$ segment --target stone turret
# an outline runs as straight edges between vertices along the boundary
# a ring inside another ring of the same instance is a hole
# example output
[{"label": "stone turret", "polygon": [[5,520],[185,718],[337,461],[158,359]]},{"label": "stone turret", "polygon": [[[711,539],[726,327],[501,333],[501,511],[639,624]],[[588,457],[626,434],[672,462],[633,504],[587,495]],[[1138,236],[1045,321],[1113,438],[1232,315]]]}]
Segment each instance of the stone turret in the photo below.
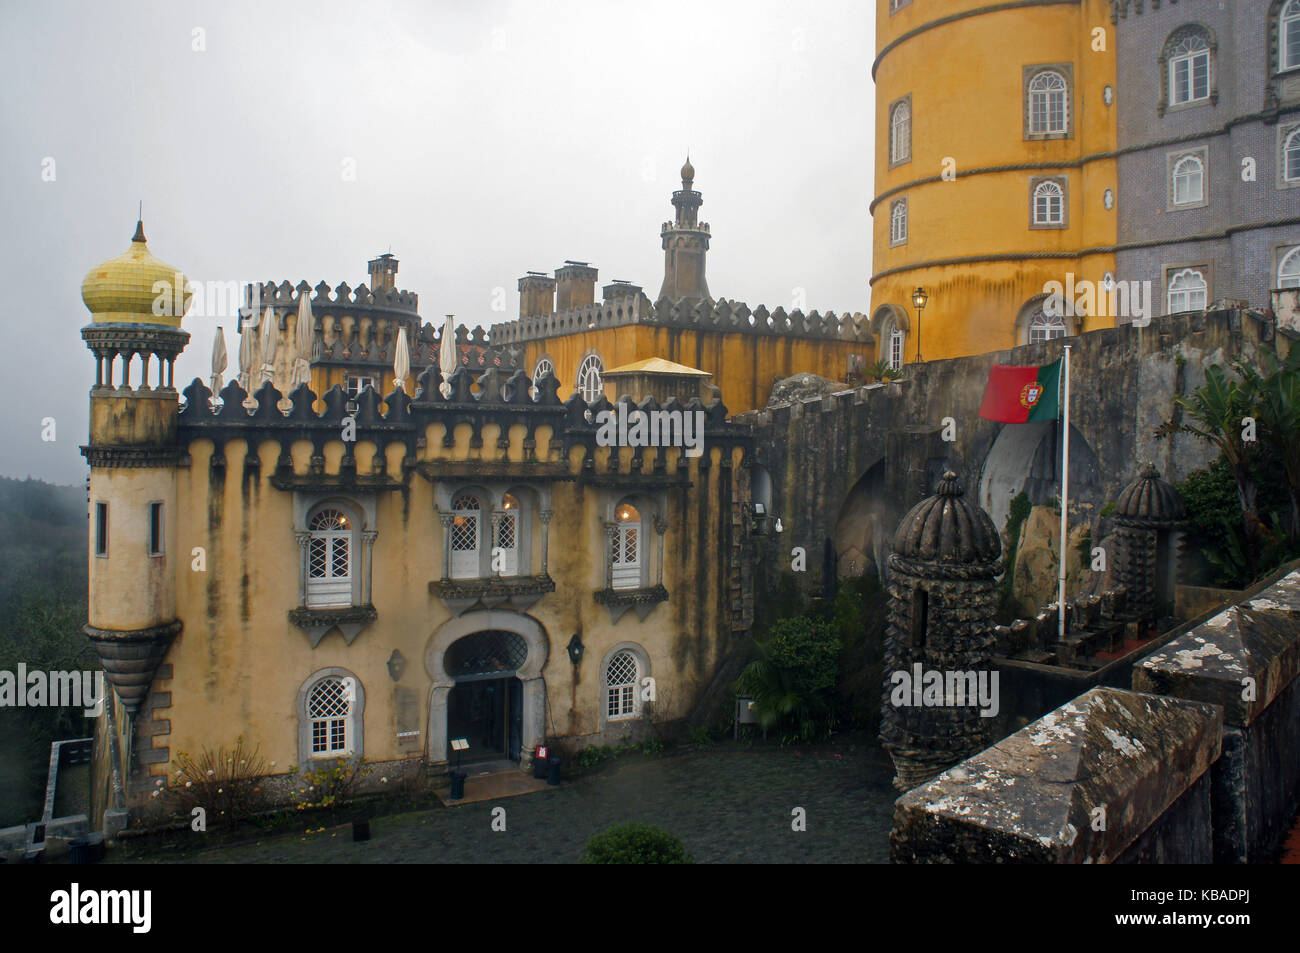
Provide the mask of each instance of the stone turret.
[{"label": "stone turret", "polygon": [[154,258],[148,249],[141,221],[126,253],[92,268],[83,282],[82,295],[93,321],[80,332],[97,363],[91,391],[89,441],[81,450],[90,464],[89,619],[85,629],[127,714],[135,717],[147,697],[159,666],[182,624],[176,618],[175,572],[169,561],[177,559],[175,538],[178,396],[173,383],[173,367],[190,336],[179,327],[192,296],[184,274]]},{"label": "stone turret", "polygon": [[1114,519],[1118,544],[1118,557],[1116,561],[1116,582],[1126,589],[1125,615],[1144,619],[1172,613],[1178,566],[1178,552],[1182,526],[1186,515],[1182,500],[1172,486],[1161,479],[1153,463],[1148,463],[1139,477],[1123,491],[1117,501]]},{"label": "stone turret", "polygon": [[399,261],[390,253],[386,253],[368,262],[368,270],[370,278],[370,291],[375,292],[396,290],[396,274],[398,270]]},{"label": "stone turret", "polygon": [[[940,481],[936,494],[920,502],[903,518],[896,533],[889,562],[889,601],[881,741],[896,765],[895,788],[907,791],[988,746],[990,719],[981,717],[976,698],[951,694],[952,687],[960,683],[968,691],[982,678],[993,686],[991,660],[997,604],[996,579],[1001,567],[1001,541],[991,519],[979,505],[965,498],[958,476],[948,470]],[[941,678],[941,695],[926,688]]]},{"label": "stone turret", "polygon": [[524,318],[553,314],[555,310],[556,280],[543,273],[530,271],[518,280],[518,289],[520,296],[519,317]]},{"label": "stone turret", "polygon": [[561,311],[592,305],[595,300],[595,286],[599,271],[585,262],[566,260],[563,266],[555,270],[556,288],[556,310]]},{"label": "stone turret", "polygon": [[702,203],[701,193],[692,188],[695,171],[688,158],[681,170],[682,189],[674,192],[672,200],[675,210],[674,223],[664,223],[661,229],[662,246],[665,252],[665,276],[659,297],[672,300],[685,299],[689,301],[711,300],[705,275],[706,254],[709,246],[710,236],[708,223],[698,223],[698,211]]}]

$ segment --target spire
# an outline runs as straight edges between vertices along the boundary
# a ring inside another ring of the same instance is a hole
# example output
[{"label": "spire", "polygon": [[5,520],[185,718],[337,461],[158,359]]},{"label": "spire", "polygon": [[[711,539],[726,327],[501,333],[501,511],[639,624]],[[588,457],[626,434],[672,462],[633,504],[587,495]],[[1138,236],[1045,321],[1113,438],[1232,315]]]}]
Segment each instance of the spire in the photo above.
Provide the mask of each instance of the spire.
[{"label": "spire", "polygon": [[661,240],[665,255],[665,278],[659,295],[674,300],[687,299],[692,301],[711,300],[705,277],[705,256],[710,243],[709,225],[698,221],[698,211],[702,203],[701,193],[693,188],[695,171],[688,154],[681,170],[682,188],[674,192],[671,200],[675,210],[674,221],[662,224]]},{"label": "spire", "polygon": [[139,204],[137,226],[132,241],[142,243],[147,242],[143,231],[142,218],[142,199]]}]

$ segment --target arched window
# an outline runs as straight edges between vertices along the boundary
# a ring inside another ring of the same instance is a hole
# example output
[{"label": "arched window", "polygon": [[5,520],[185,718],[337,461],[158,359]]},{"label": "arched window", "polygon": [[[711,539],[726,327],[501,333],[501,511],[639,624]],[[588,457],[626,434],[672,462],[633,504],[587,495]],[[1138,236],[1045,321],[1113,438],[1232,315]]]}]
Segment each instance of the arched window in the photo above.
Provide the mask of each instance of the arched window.
[{"label": "arched window", "polygon": [[907,198],[902,198],[891,203],[890,220],[890,245],[898,245],[905,244],[908,239],[908,215]]},{"label": "arched window", "polygon": [[1167,312],[1171,314],[1206,309],[1208,286],[1203,273],[1199,270],[1187,268],[1172,275],[1168,286],[1167,303]]},{"label": "arched window", "polygon": [[1172,204],[1176,206],[1183,205],[1196,205],[1204,202],[1204,165],[1200,157],[1188,155],[1181,158],[1175,163],[1172,173]]},{"label": "arched window", "polygon": [[353,740],[356,733],[352,724],[353,701],[356,697],[355,678],[330,676],[316,682],[309,692],[307,706],[310,735],[310,751],[312,757],[341,757],[351,755],[353,751]]},{"label": "arched window", "polygon": [[1183,32],[1167,49],[1168,67],[1168,93],[1170,105],[1178,105],[1209,98],[1211,89],[1211,54],[1209,40],[1198,30],[1194,28]]},{"label": "arched window", "polygon": [[599,356],[595,354],[589,354],[582,361],[577,372],[576,383],[576,389],[585,402],[591,403],[598,399],[602,391],[601,375],[603,371],[603,364]]},{"label": "arched window", "polygon": [[903,366],[904,356],[904,346],[905,336],[903,331],[895,324],[891,324],[887,334],[887,347],[886,360],[889,367],[893,369],[899,369]]},{"label": "arched window", "polygon": [[1288,182],[1300,181],[1300,127],[1288,133],[1283,143],[1283,179]]},{"label": "arched window", "polygon": [[503,500],[503,513],[498,520],[496,546],[501,552],[493,554],[494,560],[500,555],[500,566],[499,575],[504,576],[516,576],[519,572],[519,553],[520,517],[521,509],[519,501],[513,494],[505,493]]},{"label": "arched window", "polygon": [[911,128],[910,103],[905,100],[896,104],[891,112],[890,127],[890,161],[891,165],[910,161]]},{"label": "arched window", "polygon": [[1031,316],[1028,329],[1028,343],[1036,343],[1067,335],[1067,329],[1063,317],[1059,315],[1048,315],[1040,307]]},{"label": "arched window", "polygon": [[1300,245],[1289,250],[1281,259],[1278,269],[1277,288],[1300,288]]},{"label": "arched window", "polygon": [[555,372],[554,366],[551,360],[547,358],[540,358],[536,365],[532,377],[532,396],[535,401],[538,394],[537,386],[543,377],[549,374],[554,376]]},{"label": "arched window", "polygon": [[615,528],[612,538],[612,588],[617,589],[634,589],[642,587],[644,541],[640,514],[635,506],[625,500],[617,506],[615,512]]},{"label": "arched window", "polygon": [[1068,130],[1068,84],[1061,74],[1053,70],[1044,70],[1033,76],[1028,85],[1029,133],[1037,135],[1065,134]]},{"label": "arched window", "polygon": [[306,594],[307,606],[313,608],[345,607],[353,605],[353,528],[347,514],[337,508],[322,508],[313,514],[308,523],[308,556]]},{"label": "arched window", "polygon": [[636,716],[638,712],[640,669],[636,655],[629,650],[621,650],[611,657],[606,667],[605,678],[607,693],[607,705],[606,716],[608,720],[624,719]]},{"label": "arched window", "polygon": [[451,570],[450,574],[453,579],[478,578],[480,574],[480,535],[481,505],[478,497],[471,493],[461,493],[453,502],[453,515],[450,528]]},{"label": "arched window", "polygon": [[1058,183],[1053,181],[1040,182],[1033,190],[1033,224],[1040,226],[1055,226],[1064,224],[1064,191]]},{"label": "arched window", "polygon": [[1279,50],[1278,55],[1279,71],[1285,71],[1300,66],[1300,0],[1288,0],[1279,16]]}]

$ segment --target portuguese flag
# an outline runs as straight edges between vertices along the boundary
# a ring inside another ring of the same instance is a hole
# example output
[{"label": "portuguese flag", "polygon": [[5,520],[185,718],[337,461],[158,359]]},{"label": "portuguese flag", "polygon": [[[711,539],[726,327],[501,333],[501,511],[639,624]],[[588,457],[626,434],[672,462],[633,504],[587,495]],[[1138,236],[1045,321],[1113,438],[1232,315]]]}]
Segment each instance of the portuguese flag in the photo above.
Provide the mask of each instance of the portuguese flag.
[{"label": "portuguese flag", "polygon": [[1060,413],[1059,387],[1061,363],[1061,359],[1042,366],[1015,366],[993,365],[978,415],[987,419],[1007,423],[1025,423],[1057,419]]}]

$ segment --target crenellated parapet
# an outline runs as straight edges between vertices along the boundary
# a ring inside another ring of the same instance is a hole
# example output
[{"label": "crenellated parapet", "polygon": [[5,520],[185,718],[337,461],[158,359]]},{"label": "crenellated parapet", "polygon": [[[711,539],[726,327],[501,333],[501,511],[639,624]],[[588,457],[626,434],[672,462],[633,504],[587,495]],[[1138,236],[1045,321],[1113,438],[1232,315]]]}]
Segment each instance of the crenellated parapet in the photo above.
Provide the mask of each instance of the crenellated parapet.
[{"label": "crenellated parapet", "polygon": [[[420,373],[414,398],[397,389],[382,399],[372,387],[365,387],[352,403],[337,385],[320,397],[324,409],[316,411],[317,395],[304,383],[288,395],[287,409],[281,409],[285,398],[269,381],[250,397],[235,381],[229,382],[215,402],[211,391],[197,377],[185,390],[178,431],[181,447],[199,439],[212,439],[215,448],[210,465],[216,470],[225,466],[224,446],[234,440],[248,446],[245,470],[261,468],[257,447],[269,440],[281,445],[271,482],[284,490],[327,484],[395,490],[420,461],[439,453],[422,453],[430,424],[443,424],[443,447],[452,447],[458,424],[471,427],[470,447],[482,448],[485,426],[497,425],[497,450],[509,449],[509,428],[522,424],[526,429],[522,445],[526,464],[549,460],[551,450],[586,449],[580,479],[597,485],[640,484],[688,485],[689,454],[679,451],[673,471],[668,471],[668,447],[635,447],[630,464],[621,460],[620,446],[602,446],[597,438],[602,412],[619,410],[603,396],[589,403],[576,394],[560,402],[557,380],[549,375],[534,384],[521,370],[508,374],[493,366],[479,375],[462,366],[447,378],[449,394],[442,394],[443,377],[435,366]],[[658,403],[651,396],[637,404],[624,397],[625,412],[701,413],[704,449],[723,447],[721,466],[731,466],[730,450],[737,447],[752,453],[752,428],[730,423],[721,400]],[[313,444],[309,473],[295,473],[291,451],[294,443],[305,440]],[[369,474],[358,473],[353,451],[357,443],[369,441],[377,447]],[[343,440],[345,450],[337,473],[325,473],[325,446]],[[405,447],[402,475],[387,473],[388,448],[396,443]],[[537,448],[537,432],[543,426],[550,428],[550,446]],[[711,465],[708,452],[697,458],[696,469],[707,470]],[[574,479],[566,469],[552,477]]]},{"label": "crenellated parapet", "polygon": [[872,340],[867,316],[860,313],[810,312],[806,314],[798,308],[787,312],[782,306],[770,311],[763,304],[752,310],[743,302],[720,300],[661,299],[653,305],[645,295],[635,295],[546,315],[524,318],[491,326],[492,345],[513,344],[593,330],[631,325],[656,325],[768,336],[784,336],[826,340],[868,342]]}]

